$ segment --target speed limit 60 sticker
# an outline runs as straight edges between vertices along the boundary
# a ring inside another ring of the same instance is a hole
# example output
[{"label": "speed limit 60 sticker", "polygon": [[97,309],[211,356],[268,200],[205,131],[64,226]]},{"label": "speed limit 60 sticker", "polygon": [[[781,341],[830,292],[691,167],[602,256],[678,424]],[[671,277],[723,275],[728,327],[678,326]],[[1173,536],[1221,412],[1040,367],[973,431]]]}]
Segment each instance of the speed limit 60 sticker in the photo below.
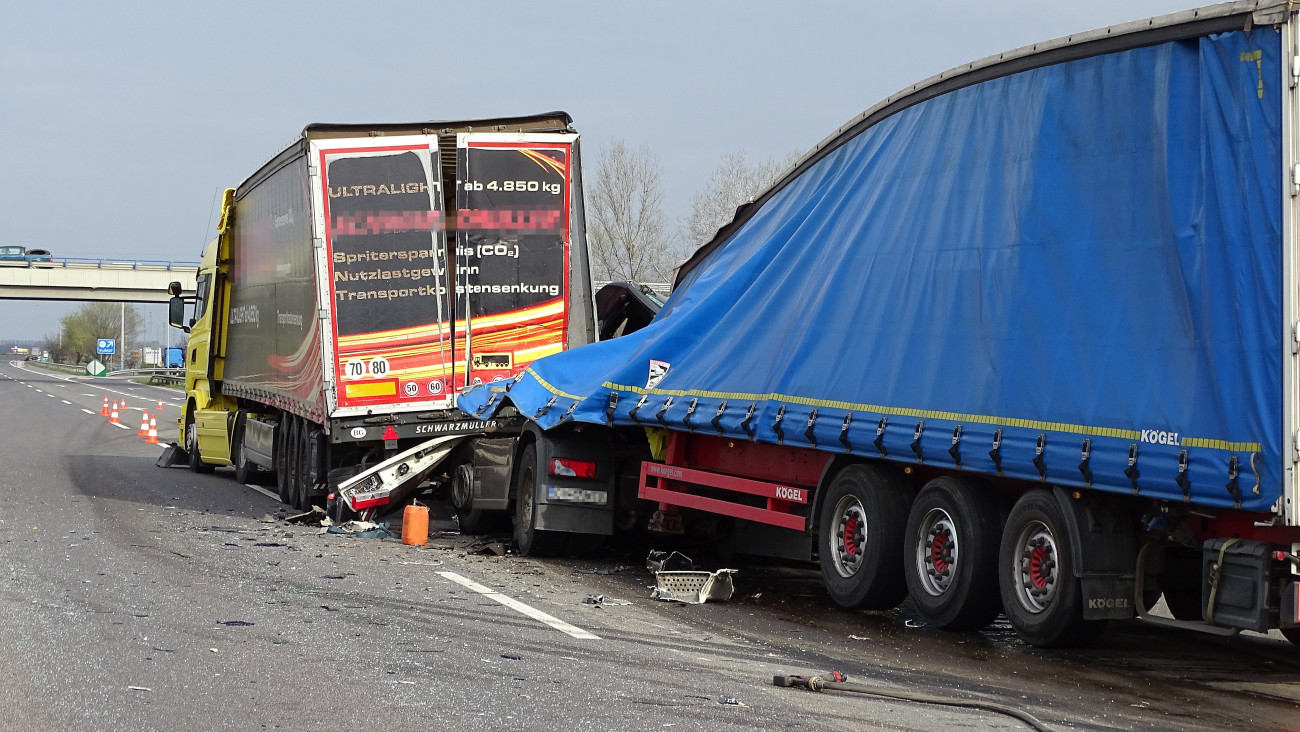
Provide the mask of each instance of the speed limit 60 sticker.
[{"label": "speed limit 60 sticker", "polygon": [[350,379],[383,376],[389,372],[389,363],[387,359],[382,357],[375,357],[368,360],[356,358],[347,361],[344,370],[344,378]]}]

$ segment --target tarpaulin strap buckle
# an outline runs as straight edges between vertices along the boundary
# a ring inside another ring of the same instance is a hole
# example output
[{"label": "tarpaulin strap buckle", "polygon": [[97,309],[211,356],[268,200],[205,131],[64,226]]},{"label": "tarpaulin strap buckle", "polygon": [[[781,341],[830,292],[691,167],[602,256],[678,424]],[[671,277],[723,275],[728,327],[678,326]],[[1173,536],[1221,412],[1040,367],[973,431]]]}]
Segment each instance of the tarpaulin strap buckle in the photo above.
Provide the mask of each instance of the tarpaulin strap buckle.
[{"label": "tarpaulin strap buckle", "polygon": [[498,395],[497,393],[493,393],[490,398],[475,411],[476,416],[481,415],[493,405],[496,400]]},{"label": "tarpaulin strap buckle", "polygon": [[698,402],[698,397],[693,397],[688,405],[685,415],[683,419],[683,423],[687,428],[689,432],[694,433],[694,427],[691,423],[691,418],[697,408]]},{"label": "tarpaulin strap buckle", "polygon": [[777,444],[783,444],[784,435],[781,426],[784,416],[786,408],[782,403],[779,407],[774,419],[773,429],[777,437]]},{"label": "tarpaulin strap buckle", "polygon": [[667,428],[667,424],[665,420],[665,414],[671,407],[674,401],[674,397],[670,395],[666,399],[662,407],[656,415],[656,419]]},{"label": "tarpaulin strap buckle", "polygon": [[620,397],[619,396],[618,392],[611,391],[608,398],[607,408],[605,412],[606,418],[606,424],[612,425],[616,408]]},{"label": "tarpaulin strap buckle", "polygon": [[1035,456],[1032,462],[1038,470],[1041,481],[1046,481],[1046,468],[1044,455],[1046,434],[1040,433],[1037,438],[1035,452]]},{"label": "tarpaulin strap buckle", "polygon": [[540,418],[549,412],[550,409],[557,400],[557,397],[553,396],[546,402],[546,404],[540,408],[533,418],[535,420]]},{"label": "tarpaulin strap buckle", "polygon": [[815,435],[814,428],[818,415],[818,409],[812,409],[809,416],[804,436],[809,440],[811,447],[816,448],[817,444]]},{"label": "tarpaulin strap buckle", "polygon": [[843,444],[847,452],[852,453],[853,449],[848,437],[849,428],[852,421],[852,412],[846,414],[843,420],[839,437],[839,441]]},{"label": "tarpaulin strap buckle", "polygon": [[1093,479],[1093,474],[1090,468],[1091,440],[1086,438],[1082,441],[1081,454],[1081,461],[1078,467],[1085,481],[1085,488],[1091,488],[1091,484]]},{"label": "tarpaulin strap buckle", "polygon": [[1188,450],[1181,450],[1179,455],[1177,483],[1183,491],[1183,502],[1190,502],[1190,481],[1187,476],[1187,472],[1189,464]]},{"label": "tarpaulin strap buckle", "polygon": [[1242,493],[1238,486],[1239,464],[1238,458],[1235,454],[1230,457],[1228,468],[1228,481],[1225,486],[1226,490],[1234,498],[1234,508],[1240,509],[1242,504]]},{"label": "tarpaulin strap buckle", "polygon": [[639,419],[637,415],[638,410],[644,406],[648,398],[648,394],[643,394],[630,411],[628,415],[630,419],[631,419],[639,424]]},{"label": "tarpaulin strap buckle", "polygon": [[728,402],[724,400],[720,404],[717,412],[711,422],[711,424],[719,435],[723,434],[723,431],[720,422],[727,408]]},{"label": "tarpaulin strap buckle", "polygon": [[505,391],[508,392],[516,385],[521,382],[524,377],[525,373],[524,372],[520,372],[507,383],[504,387]]},{"label": "tarpaulin strap buckle", "polygon": [[1140,473],[1136,466],[1138,457],[1138,443],[1131,443],[1129,448],[1128,457],[1128,466],[1124,471],[1124,475],[1129,478],[1131,482],[1133,495],[1139,495],[1138,478]]},{"label": "tarpaulin strap buckle", "polygon": [[562,423],[571,417],[572,414],[575,410],[579,402],[574,400],[564,414],[560,417],[559,423]]},{"label": "tarpaulin strap buckle", "polygon": [[754,432],[750,427],[750,423],[756,411],[756,403],[751,403],[748,408],[744,418],[740,425],[750,440],[754,440]]},{"label": "tarpaulin strap buckle", "polygon": [[923,421],[918,421],[914,431],[914,438],[910,446],[917,457],[918,462],[923,462],[924,458],[921,443],[921,438],[924,427]]},{"label": "tarpaulin strap buckle", "polygon": [[993,461],[995,470],[998,474],[1002,473],[1001,458],[1002,429],[999,428],[994,431],[992,448],[988,454]]},{"label": "tarpaulin strap buckle", "polygon": [[962,463],[959,444],[962,436],[962,429],[961,425],[957,425],[953,431],[951,445],[948,451],[949,455],[953,458],[956,467],[961,469]]},{"label": "tarpaulin strap buckle", "polygon": [[873,443],[882,457],[887,456],[887,451],[883,443],[883,435],[887,426],[887,417],[881,417],[876,428],[876,437]]}]

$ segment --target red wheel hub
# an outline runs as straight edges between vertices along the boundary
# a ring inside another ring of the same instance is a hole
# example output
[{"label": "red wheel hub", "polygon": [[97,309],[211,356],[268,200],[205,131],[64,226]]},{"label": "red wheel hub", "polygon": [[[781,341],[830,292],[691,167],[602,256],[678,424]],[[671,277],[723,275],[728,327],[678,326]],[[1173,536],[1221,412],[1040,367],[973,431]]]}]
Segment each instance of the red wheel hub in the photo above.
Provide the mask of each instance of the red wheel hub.
[{"label": "red wheel hub", "polygon": [[936,533],[931,541],[930,550],[930,559],[931,565],[935,571],[942,572],[946,571],[950,565],[947,559],[946,548],[949,542],[949,534],[945,531]]},{"label": "red wheel hub", "polygon": [[1046,587],[1051,573],[1051,561],[1050,552],[1045,546],[1037,546],[1032,550],[1029,560],[1029,578],[1035,587],[1041,589]]},{"label": "red wheel hub", "polygon": [[844,526],[843,539],[846,555],[853,556],[858,554],[860,549],[861,537],[858,529],[860,524],[859,519],[855,517],[848,519]]}]

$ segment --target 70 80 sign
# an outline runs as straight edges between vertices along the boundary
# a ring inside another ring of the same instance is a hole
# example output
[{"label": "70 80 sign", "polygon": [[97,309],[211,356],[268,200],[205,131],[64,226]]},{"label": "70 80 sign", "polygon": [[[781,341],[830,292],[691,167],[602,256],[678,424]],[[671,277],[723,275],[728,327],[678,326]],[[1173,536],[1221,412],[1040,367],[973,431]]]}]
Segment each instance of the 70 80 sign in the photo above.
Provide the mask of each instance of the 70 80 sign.
[{"label": "70 80 sign", "polygon": [[385,376],[389,370],[389,364],[386,358],[376,356],[368,361],[361,359],[351,359],[345,363],[345,377],[351,379],[361,378],[369,376]]}]

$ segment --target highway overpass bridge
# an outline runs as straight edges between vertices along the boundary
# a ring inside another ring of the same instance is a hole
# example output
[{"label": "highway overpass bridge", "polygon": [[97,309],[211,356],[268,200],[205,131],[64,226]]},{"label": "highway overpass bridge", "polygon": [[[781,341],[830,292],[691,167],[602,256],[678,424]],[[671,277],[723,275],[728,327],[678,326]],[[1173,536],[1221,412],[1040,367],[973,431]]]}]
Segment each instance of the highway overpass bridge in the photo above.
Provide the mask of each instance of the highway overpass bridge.
[{"label": "highway overpass bridge", "polygon": [[180,281],[185,295],[194,295],[198,262],[186,261],[55,258],[47,262],[0,262],[0,299],[94,301],[160,303],[169,301],[167,290],[169,282]]}]

